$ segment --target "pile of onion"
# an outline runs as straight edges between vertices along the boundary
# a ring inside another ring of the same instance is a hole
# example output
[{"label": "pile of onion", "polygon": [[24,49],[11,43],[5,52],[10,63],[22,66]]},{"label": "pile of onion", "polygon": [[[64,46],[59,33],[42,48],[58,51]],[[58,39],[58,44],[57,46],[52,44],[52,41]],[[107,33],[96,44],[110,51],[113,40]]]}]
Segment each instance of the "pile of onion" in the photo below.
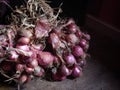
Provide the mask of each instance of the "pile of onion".
[{"label": "pile of onion", "polygon": [[[29,15],[29,16],[30,23],[28,23],[24,24],[23,20],[27,19],[27,13],[25,19],[20,17],[21,14],[17,12],[17,14],[15,13],[16,17],[20,19],[19,23],[13,21],[10,25],[3,25],[0,29],[1,30],[0,35],[0,74],[4,76],[7,79],[4,81],[11,81],[11,80],[22,84],[27,82],[31,80],[35,77],[39,77],[44,78],[47,76],[50,76],[46,78],[48,78],[54,80],[60,81],[65,79],[69,77],[76,78],[81,76],[83,72],[83,68],[86,64],[87,50],[88,52],[89,45],[90,35],[81,31],[79,26],[75,23],[74,19],[68,18],[70,19],[60,20],[55,19],[54,23],[49,21],[49,17],[47,16],[41,17],[37,17],[37,19],[30,19],[31,18],[33,17]],[[33,11],[36,12],[38,11]]]}]

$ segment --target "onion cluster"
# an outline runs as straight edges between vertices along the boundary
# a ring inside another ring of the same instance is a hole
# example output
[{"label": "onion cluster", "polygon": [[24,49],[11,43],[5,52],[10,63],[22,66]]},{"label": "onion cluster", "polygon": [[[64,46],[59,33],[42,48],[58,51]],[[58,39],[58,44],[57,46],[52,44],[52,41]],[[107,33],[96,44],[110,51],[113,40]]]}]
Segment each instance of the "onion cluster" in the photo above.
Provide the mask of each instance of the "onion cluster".
[{"label": "onion cluster", "polygon": [[[4,34],[2,32],[0,35],[0,69],[2,73],[0,73],[8,79],[13,78],[12,80],[16,81],[16,80],[21,83],[24,83],[31,80],[32,78],[37,77],[44,77],[48,76],[45,74],[51,74],[49,75],[50,77],[48,78],[55,80],[63,80],[70,76],[74,78],[81,76],[83,71],[83,67],[86,63],[86,58],[87,52],[89,45],[90,36],[89,35],[82,32],[73,19],[69,19],[65,21],[63,22],[65,23],[58,23],[58,25],[54,27],[50,27],[50,24],[47,22],[46,24],[46,20],[40,20],[36,21],[36,25],[35,28],[31,29],[15,30],[11,27],[15,27],[13,26],[9,26],[10,29]],[[8,26],[4,26],[4,28],[8,29]]]},{"label": "onion cluster", "polygon": [[[89,47],[89,45],[90,35],[81,31],[79,26],[77,25],[73,19],[69,19],[57,20],[56,18],[55,24],[50,20],[54,20],[53,16],[52,19],[44,15],[46,14],[40,16],[35,19],[31,16],[35,14],[39,11],[35,11],[36,13],[32,14],[28,7],[28,12],[24,12],[23,17],[17,10],[16,13],[18,14],[15,14],[17,19],[19,20],[15,22],[10,25],[3,25],[0,29],[0,74],[6,78],[5,81],[14,81],[14,82],[22,84],[27,82],[31,80],[36,77],[47,78],[51,80],[55,80],[60,81],[70,77],[72,78],[76,78],[81,76],[83,72],[83,68],[86,64],[87,51]],[[22,8],[21,11],[22,13]]]}]

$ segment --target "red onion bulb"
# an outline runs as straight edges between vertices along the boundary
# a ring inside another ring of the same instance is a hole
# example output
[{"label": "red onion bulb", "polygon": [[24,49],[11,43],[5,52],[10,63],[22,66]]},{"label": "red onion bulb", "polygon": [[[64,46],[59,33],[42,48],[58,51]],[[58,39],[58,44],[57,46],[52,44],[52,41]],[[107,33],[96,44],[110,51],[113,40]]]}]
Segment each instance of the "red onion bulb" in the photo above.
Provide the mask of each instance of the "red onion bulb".
[{"label": "red onion bulb", "polygon": [[69,34],[67,37],[67,41],[73,44],[75,44],[79,42],[79,41],[78,37],[74,34]]},{"label": "red onion bulb", "polygon": [[38,66],[34,68],[34,75],[39,77],[43,76],[45,72],[43,68],[39,66]]},{"label": "red onion bulb", "polygon": [[77,57],[82,56],[84,53],[83,49],[79,46],[74,46],[73,49],[73,55]]},{"label": "red onion bulb", "polygon": [[54,57],[50,52],[40,52],[38,56],[38,61],[40,65],[47,66],[51,65],[53,63]]},{"label": "red onion bulb", "polygon": [[22,72],[24,71],[24,65],[22,64],[17,64],[16,66],[16,70]]},{"label": "red onion bulb", "polygon": [[38,61],[35,59],[34,59],[30,62],[29,66],[32,67],[37,67],[38,65]]},{"label": "red onion bulb", "polygon": [[30,40],[28,37],[20,37],[22,38],[18,39],[18,43],[20,44],[24,44],[23,45],[29,44]]},{"label": "red onion bulb", "polygon": [[72,72],[72,76],[75,78],[78,77],[82,75],[82,69],[78,66],[75,65]]},{"label": "red onion bulb", "polygon": [[63,76],[58,73],[53,73],[52,76],[53,80],[60,81],[61,81],[66,79],[66,76]]},{"label": "red onion bulb", "polygon": [[75,33],[77,31],[77,27],[75,23],[72,23],[67,26],[68,30],[72,33]]},{"label": "red onion bulb", "polygon": [[67,54],[69,55],[65,55],[64,59],[65,59],[66,64],[71,66],[71,65],[75,64],[76,60],[74,56],[71,54]]},{"label": "red onion bulb", "polygon": [[65,65],[61,65],[61,66],[58,71],[59,71],[59,72],[62,76],[66,76],[70,75],[70,71],[69,70]]},{"label": "red onion bulb", "polygon": [[28,78],[27,75],[22,75],[19,79],[20,83],[25,83],[26,82]]}]

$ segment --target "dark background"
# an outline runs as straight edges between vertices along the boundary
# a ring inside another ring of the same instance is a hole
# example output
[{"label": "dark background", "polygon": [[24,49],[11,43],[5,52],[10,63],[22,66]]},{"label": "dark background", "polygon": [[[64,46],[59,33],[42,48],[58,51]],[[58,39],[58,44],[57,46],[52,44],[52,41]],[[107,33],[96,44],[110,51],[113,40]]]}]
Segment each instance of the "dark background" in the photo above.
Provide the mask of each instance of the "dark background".
[{"label": "dark background", "polygon": [[[63,13],[61,14],[63,18],[64,17],[71,17],[75,19],[77,24],[80,24],[78,25],[83,26],[85,22],[85,17],[86,13],[87,3],[88,0],[69,0],[69,3],[68,0],[51,0],[51,1],[50,5],[54,8],[59,7],[61,3],[63,3],[61,9],[62,7]],[[6,23],[5,20],[6,15],[8,15],[11,11],[9,7],[3,3],[1,1],[0,6],[0,22],[1,24],[5,24]],[[24,0],[0,0],[2,1],[6,1],[9,3],[12,8],[17,5],[18,6],[24,3]]]}]

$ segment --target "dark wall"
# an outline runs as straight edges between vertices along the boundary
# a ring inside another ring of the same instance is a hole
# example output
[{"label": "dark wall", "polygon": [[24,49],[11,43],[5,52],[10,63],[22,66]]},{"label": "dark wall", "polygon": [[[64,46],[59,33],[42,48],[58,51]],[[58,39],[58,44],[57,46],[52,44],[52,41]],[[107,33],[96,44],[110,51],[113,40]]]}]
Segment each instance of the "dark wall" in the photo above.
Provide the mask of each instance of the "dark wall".
[{"label": "dark wall", "polygon": [[67,17],[71,17],[74,18],[79,25],[82,26],[84,25],[86,12],[87,4],[88,0],[52,0],[53,4],[52,2],[52,6],[58,7],[60,4],[61,3],[63,3],[62,8],[63,12],[63,16]]},{"label": "dark wall", "polygon": [[90,14],[95,17],[96,17],[101,20],[104,21],[104,22],[109,24],[119,29],[120,29],[120,22],[119,24],[120,18],[120,0],[89,0],[88,5],[88,9],[87,9],[89,14]]}]

